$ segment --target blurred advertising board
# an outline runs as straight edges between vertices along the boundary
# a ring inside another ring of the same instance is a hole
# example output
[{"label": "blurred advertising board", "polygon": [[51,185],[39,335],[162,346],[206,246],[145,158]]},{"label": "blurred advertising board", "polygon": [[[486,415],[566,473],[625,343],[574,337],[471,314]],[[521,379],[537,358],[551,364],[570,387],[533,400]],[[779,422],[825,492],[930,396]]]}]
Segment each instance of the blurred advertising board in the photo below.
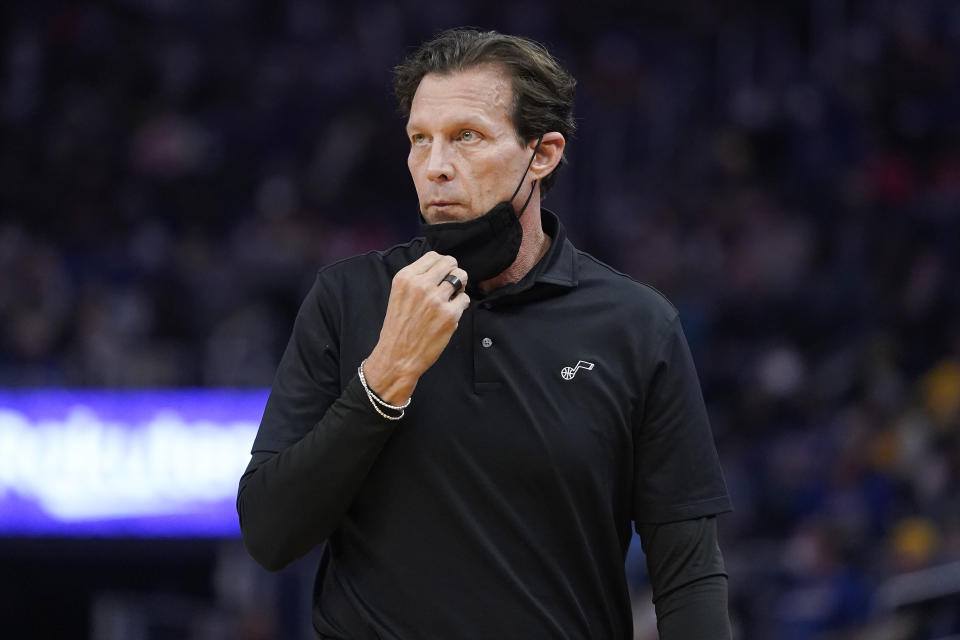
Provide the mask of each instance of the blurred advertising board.
[{"label": "blurred advertising board", "polygon": [[0,536],[223,537],[239,535],[235,504],[237,483],[247,463],[268,390],[28,390],[0,390]]}]

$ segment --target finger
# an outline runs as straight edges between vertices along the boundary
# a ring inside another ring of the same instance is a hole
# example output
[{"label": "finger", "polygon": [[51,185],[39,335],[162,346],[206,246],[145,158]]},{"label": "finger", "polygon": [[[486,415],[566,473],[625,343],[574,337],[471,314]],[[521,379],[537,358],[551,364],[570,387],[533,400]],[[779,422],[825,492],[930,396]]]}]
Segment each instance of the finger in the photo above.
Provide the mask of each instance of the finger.
[{"label": "finger", "polygon": [[457,276],[460,280],[463,286],[462,288],[465,290],[469,279],[468,273],[463,269],[458,266],[451,271],[452,274]]},{"label": "finger", "polygon": [[461,308],[461,314],[468,308],[471,301],[469,295],[463,290],[451,298],[451,302],[460,306]]},{"label": "finger", "polygon": [[437,259],[423,275],[425,278],[429,277],[436,283],[440,283],[444,277],[457,267],[457,260],[451,256],[443,255],[438,255]]},{"label": "finger", "polygon": [[[467,274],[463,269],[457,268],[453,268],[438,284],[448,299],[451,299],[466,288]],[[455,277],[460,282],[456,283],[451,281],[451,276]]]},{"label": "finger", "polygon": [[429,251],[412,263],[406,267],[416,274],[422,274],[428,272],[443,256],[433,251]]}]

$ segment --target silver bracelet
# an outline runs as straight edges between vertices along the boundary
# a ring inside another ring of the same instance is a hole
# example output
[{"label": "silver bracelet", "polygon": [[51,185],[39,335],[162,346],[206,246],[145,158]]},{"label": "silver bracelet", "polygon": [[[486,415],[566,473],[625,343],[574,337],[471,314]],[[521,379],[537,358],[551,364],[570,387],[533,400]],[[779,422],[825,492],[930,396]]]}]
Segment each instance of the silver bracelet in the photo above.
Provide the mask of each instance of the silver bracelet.
[{"label": "silver bracelet", "polygon": [[[363,369],[366,358],[360,364],[358,368],[358,376],[362,386],[367,396],[376,412],[383,417],[390,420],[399,420],[404,417],[406,408],[411,404],[412,397],[407,400],[403,405],[395,405],[388,403],[380,398],[377,394],[370,389],[366,381]],[[390,415],[384,412],[381,407],[395,411],[400,411],[399,415]]]}]

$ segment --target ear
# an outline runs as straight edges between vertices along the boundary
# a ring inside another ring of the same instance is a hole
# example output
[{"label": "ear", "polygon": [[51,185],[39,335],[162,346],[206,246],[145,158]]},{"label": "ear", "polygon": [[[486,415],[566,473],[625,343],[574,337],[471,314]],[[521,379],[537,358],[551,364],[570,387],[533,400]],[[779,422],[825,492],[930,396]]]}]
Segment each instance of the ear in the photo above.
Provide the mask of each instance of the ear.
[{"label": "ear", "polygon": [[[530,169],[530,173],[538,180],[543,178],[550,174],[559,164],[562,157],[565,146],[565,139],[561,133],[554,131],[545,134],[537,152]],[[535,146],[537,141],[532,141],[530,145]]]}]

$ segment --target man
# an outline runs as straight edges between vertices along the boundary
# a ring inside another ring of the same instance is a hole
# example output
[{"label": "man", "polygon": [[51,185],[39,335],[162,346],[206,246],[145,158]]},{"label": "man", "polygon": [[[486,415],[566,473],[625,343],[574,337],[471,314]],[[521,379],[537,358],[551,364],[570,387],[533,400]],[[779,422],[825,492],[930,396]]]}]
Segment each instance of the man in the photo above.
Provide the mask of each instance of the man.
[{"label": "man", "polygon": [[631,614],[623,564],[634,523],[648,557],[661,637],[666,640],[729,638],[724,567],[717,542],[714,515],[730,508],[694,369],[674,308],[662,296],[572,247],[556,217],[541,207],[541,198],[554,180],[572,130],[573,80],[542,47],[524,38],[454,29],[423,45],[396,69],[395,84],[410,142],[408,165],[417,191],[425,238],[343,261],[321,270],[296,319],[293,334],[279,368],[237,499],[243,538],[249,553],[266,568],[275,571],[326,541],[315,587],[313,621],[320,638],[381,639],[632,638]]}]

